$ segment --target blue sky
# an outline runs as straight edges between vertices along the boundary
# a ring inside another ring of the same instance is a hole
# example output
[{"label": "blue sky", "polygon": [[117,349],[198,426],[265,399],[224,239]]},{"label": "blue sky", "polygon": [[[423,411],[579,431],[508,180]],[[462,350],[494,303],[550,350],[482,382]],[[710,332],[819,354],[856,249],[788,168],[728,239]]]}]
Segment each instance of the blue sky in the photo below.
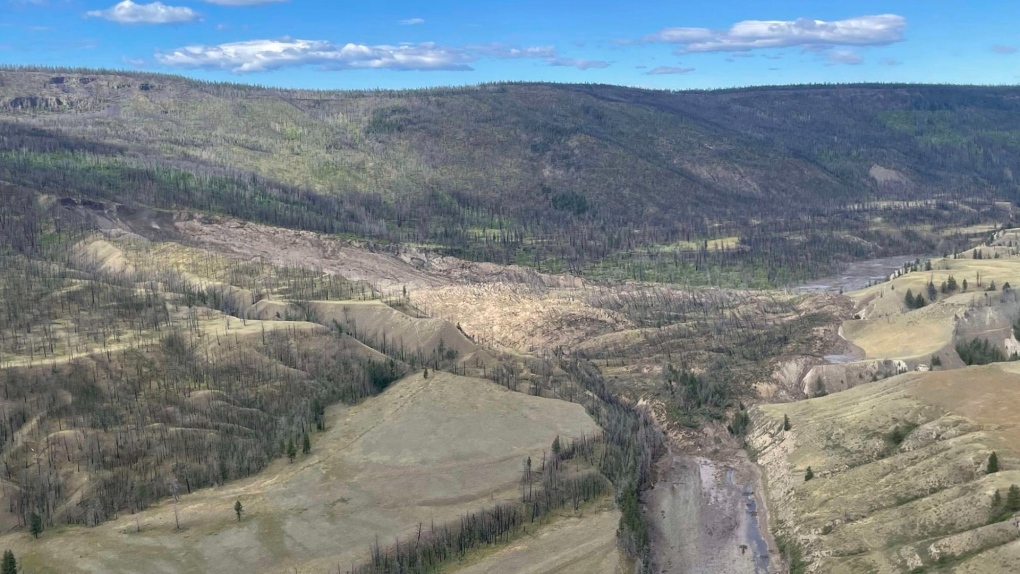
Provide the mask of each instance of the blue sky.
[{"label": "blue sky", "polygon": [[1020,3],[1013,0],[858,0],[687,0],[626,2],[603,0],[524,0],[504,2],[437,0],[427,3],[399,0],[349,1],[277,0],[0,0],[0,63],[139,69],[182,74],[205,79],[312,88],[402,88],[512,80],[608,83],[658,88],[700,88],[789,83],[879,81],[1020,84],[1020,31]]}]

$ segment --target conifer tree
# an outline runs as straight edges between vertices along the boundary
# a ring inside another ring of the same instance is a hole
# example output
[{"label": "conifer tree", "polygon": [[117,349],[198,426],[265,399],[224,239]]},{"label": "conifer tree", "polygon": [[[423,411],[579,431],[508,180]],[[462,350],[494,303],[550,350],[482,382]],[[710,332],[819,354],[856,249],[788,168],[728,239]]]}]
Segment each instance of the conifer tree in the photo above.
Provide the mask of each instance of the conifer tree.
[{"label": "conifer tree", "polygon": [[14,555],[12,551],[6,550],[3,555],[2,561],[0,561],[0,574],[17,574],[17,563]]},{"label": "conifer tree", "polygon": [[821,377],[819,377],[815,383],[815,388],[813,398],[817,398],[824,397],[828,395],[827,389]]},{"label": "conifer tree", "polygon": [[551,448],[554,455],[559,455],[561,451],[561,445],[559,435],[554,440]]},{"label": "conifer tree", "polygon": [[243,507],[242,503],[238,499],[235,503],[233,508],[237,518],[238,522],[240,522],[242,517]]},{"label": "conifer tree", "polygon": [[306,432],[303,437],[302,448],[302,453],[306,455],[310,453],[311,449],[310,437]]},{"label": "conifer tree", "polygon": [[287,443],[286,454],[292,464],[296,458],[297,452],[293,438],[288,439],[288,445]]},{"label": "conifer tree", "polygon": [[1011,513],[1020,512],[1020,486],[1014,484],[1009,489],[1007,493],[1005,505],[1006,510]]},{"label": "conifer tree", "polygon": [[808,467],[805,474],[805,482],[812,480],[814,478],[814,474],[812,468]]},{"label": "conifer tree", "polygon": [[321,432],[325,430],[325,422],[324,418],[325,414],[325,408],[321,401],[317,398],[314,398],[311,404],[312,416],[317,430]]},{"label": "conifer tree", "polygon": [[993,451],[989,457],[987,463],[986,474],[993,474],[999,472],[999,464],[998,460],[997,453]]},{"label": "conifer tree", "polygon": [[30,532],[34,538],[38,539],[43,530],[43,524],[41,516],[37,513],[32,513],[30,517]]},{"label": "conifer tree", "polygon": [[784,418],[783,431],[787,431],[791,430],[792,426],[788,416],[784,414]]}]

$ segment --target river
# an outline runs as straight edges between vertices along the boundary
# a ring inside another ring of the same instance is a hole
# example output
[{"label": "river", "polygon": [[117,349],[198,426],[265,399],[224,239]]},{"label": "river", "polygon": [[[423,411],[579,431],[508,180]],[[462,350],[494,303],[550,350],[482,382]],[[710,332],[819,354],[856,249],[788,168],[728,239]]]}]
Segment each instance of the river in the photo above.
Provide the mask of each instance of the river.
[{"label": "river", "polygon": [[661,478],[646,499],[653,553],[652,571],[657,574],[769,574],[771,563],[765,512],[758,513],[764,503],[758,469],[741,452],[724,460],[671,453],[660,468]]},{"label": "river", "polygon": [[928,259],[930,256],[915,256],[905,255],[892,257],[867,260],[850,263],[843,272],[835,275],[810,281],[794,287],[794,291],[801,294],[816,292],[837,292],[841,290],[845,292],[855,291],[867,287],[869,283],[887,280],[892,273],[901,268],[905,263]]}]

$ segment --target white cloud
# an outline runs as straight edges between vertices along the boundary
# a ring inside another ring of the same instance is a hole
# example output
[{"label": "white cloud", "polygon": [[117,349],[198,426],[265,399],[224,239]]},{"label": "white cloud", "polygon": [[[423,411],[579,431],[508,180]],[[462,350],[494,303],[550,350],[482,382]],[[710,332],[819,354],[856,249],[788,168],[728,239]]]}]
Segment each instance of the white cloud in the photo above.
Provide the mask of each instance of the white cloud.
[{"label": "white cloud", "polygon": [[835,65],[839,64],[852,65],[861,65],[864,61],[863,57],[851,50],[833,50],[827,53],[827,61],[828,65]]},{"label": "white cloud", "polygon": [[657,75],[680,74],[686,74],[695,71],[695,68],[691,67],[681,67],[659,66],[646,73],[649,75]]},{"label": "white cloud", "polygon": [[125,0],[108,9],[90,11],[86,13],[86,17],[101,18],[123,24],[166,24],[185,23],[198,21],[201,17],[198,13],[187,7],[169,6],[157,1],[150,4],[137,4],[129,0]]},{"label": "white cloud", "polygon": [[286,2],[290,0],[201,0],[208,3],[226,6],[244,6],[265,4],[270,3]]},{"label": "white cloud", "polygon": [[758,21],[754,20],[738,22],[727,30],[713,30],[706,28],[667,28],[646,37],[643,41],[683,45],[680,52],[736,52],[756,49],[822,45],[831,46],[861,46],[886,45],[904,40],[906,21],[902,16],[890,14],[851,18],[829,22],[804,18],[793,21]]},{"label": "white cloud", "polygon": [[402,25],[420,25],[425,23],[425,20],[421,18],[411,18],[405,19],[398,22]]},{"label": "white cloud", "polygon": [[482,55],[497,58],[515,59],[526,58],[555,58],[557,54],[555,46],[542,46],[518,47],[495,43],[491,44],[477,45],[468,46],[466,50]]},{"label": "white cloud", "polygon": [[573,67],[582,70],[607,68],[610,64],[606,61],[581,59],[558,57],[554,57],[547,60],[551,66],[566,67]]},{"label": "white cloud", "polygon": [[330,70],[369,69],[414,70],[472,70],[468,64],[476,57],[460,49],[439,46],[431,43],[393,46],[382,45],[372,46],[349,43],[342,45],[326,41],[291,39],[255,40],[208,46],[204,45],[185,46],[165,53],[159,52],[155,57],[160,64],[174,67],[223,69],[238,73],[259,72],[287,67],[311,65]]},{"label": "white cloud", "polygon": [[605,61],[561,57],[554,46],[533,46],[521,47],[495,43],[454,47],[438,45],[434,43],[387,45],[340,44],[328,41],[282,38],[278,39],[262,39],[212,45],[190,45],[155,54],[155,61],[160,65],[183,68],[221,69],[239,73],[261,72],[289,67],[316,66],[325,70],[380,69],[432,71],[469,71],[473,69],[469,64],[481,58],[508,59],[539,59],[552,66],[573,67],[582,70],[607,68],[611,63]]}]

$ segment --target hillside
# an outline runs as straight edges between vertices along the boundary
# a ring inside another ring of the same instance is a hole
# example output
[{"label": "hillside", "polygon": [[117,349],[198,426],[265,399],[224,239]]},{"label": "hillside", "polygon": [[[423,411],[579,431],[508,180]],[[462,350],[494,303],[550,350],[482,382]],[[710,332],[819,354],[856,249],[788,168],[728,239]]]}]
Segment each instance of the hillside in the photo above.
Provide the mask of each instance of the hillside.
[{"label": "hillside", "polygon": [[763,470],[774,530],[798,571],[843,573],[1014,572],[1020,556],[1020,522],[1014,509],[998,500],[1019,483],[1016,412],[1020,402],[1020,379],[1017,368],[1020,307],[1013,285],[1020,281],[1017,246],[1018,229],[993,232],[981,246],[942,258],[909,262],[887,280],[848,295],[854,303],[853,316],[840,327],[843,353],[828,361],[777,361],[778,380],[801,402],[761,405],[752,409],[748,446]]},{"label": "hillside", "polygon": [[[1019,341],[1020,231],[1007,229],[1014,213],[1020,142],[1012,128],[1020,89],[928,86],[809,86],[673,93],[594,85],[512,84],[402,92],[306,92],[198,82],[171,76],[83,70],[1,69],[0,88],[0,541],[34,571],[82,571],[224,571],[477,572],[648,572],[668,569],[723,574],[793,571],[995,571],[1016,549],[1004,509],[990,525],[984,497],[1014,482],[1018,454],[1011,447]],[[837,271],[847,261],[894,253],[934,253],[855,293],[766,289]],[[1002,453],[1002,473],[988,478],[980,467],[993,449]]]},{"label": "hillside", "polygon": [[[637,496],[650,482],[650,465],[662,441],[646,415],[618,400],[584,359],[499,353],[479,344],[458,324],[422,312],[404,289],[434,289],[492,272],[489,266],[441,259],[442,273],[338,238],[188,213],[80,205],[11,185],[0,208],[0,460],[4,464],[0,544],[16,551],[23,567],[39,572],[65,571],[71,561],[80,572],[132,572],[169,564],[178,573],[283,568],[311,572],[333,571],[338,560],[359,573],[391,572],[397,563],[423,573],[456,565],[483,570],[521,559],[514,552],[486,555],[486,549],[534,539],[546,573],[570,563],[612,574],[622,565],[643,561],[649,550]],[[591,561],[560,544],[581,539],[599,556]],[[266,258],[244,251],[274,246]],[[230,514],[236,501],[243,501],[244,517]],[[230,233],[240,231],[258,240],[232,240]],[[28,532],[34,522],[45,532],[38,540]],[[538,279],[521,269],[503,272]]]},{"label": "hillside", "polygon": [[1020,168],[1020,133],[1007,127],[1020,104],[1019,89],[928,86],[814,86],[676,93],[594,85],[512,84],[402,92],[309,92],[202,83],[171,76],[76,70],[0,70],[0,179],[63,197],[174,209],[202,209],[275,225],[427,246],[469,259],[520,264],[599,277],[651,279],[734,285],[779,285],[832,270],[840,261],[896,252],[943,251],[961,244],[952,229],[1010,217],[1009,209],[993,202],[1018,198],[1013,173]]},{"label": "hillside", "polygon": [[[337,564],[361,563],[373,543],[414,535],[420,523],[442,525],[500,501],[518,497],[521,463],[528,455],[539,461],[555,436],[582,436],[598,429],[580,405],[549,399],[519,396],[486,381],[443,374],[425,379],[418,373],[397,382],[380,395],[354,407],[338,406],[325,413],[325,432],[316,434],[312,451],[292,464],[281,458],[259,475],[182,497],[178,505],[170,501],[92,528],[61,528],[36,541],[7,539],[32,572],[138,573],[140,563],[159,566],[162,571],[180,573],[269,571],[316,573],[335,572]],[[591,524],[580,525],[583,532],[597,536],[606,558],[620,560],[613,543],[619,514],[610,507]],[[235,500],[242,500],[246,512],[239,522],[231,509]],[[555,552],[546,552],[550,570],[555,567]],[[614,562],[599,571],[614,574]]]},{"label": "hillside", "polygon": [[[1015,410],[1020,400],[1020,380],[1014,367],[997,365],[936,373],[911,373],[806,402],[761,407],[750,443],[766,473],[773,521],[778,532],[803,549],[804,560],[814,572],[841,573],[962,572],[1013,573],[1020,558],[1020,524],[1012,511],[1006,514],[992,501],[996,490],[1002,495],[1019,480]],[[1000,457],[1002,471],[986,474],[986,462],[993,451]],[[791,421],[791,431],[782,431],[784,415]],[[804,481],[809,466],[816,478]]]}]

